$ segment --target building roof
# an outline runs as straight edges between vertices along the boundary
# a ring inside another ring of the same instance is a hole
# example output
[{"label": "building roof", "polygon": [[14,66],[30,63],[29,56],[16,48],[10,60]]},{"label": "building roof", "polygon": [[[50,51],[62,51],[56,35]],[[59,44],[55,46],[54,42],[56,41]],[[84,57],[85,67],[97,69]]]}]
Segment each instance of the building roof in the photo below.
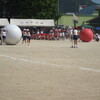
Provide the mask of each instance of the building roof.
[{"label": "building roof", "polygon": [[86,21],[86,23],[88,23],[93,26],[98,27],[96,26],[100,26],[100,7],[96,8],[97,11],[98,9],[98,16]]},{"label": "building roof", "polygon": [[97,7],[96,10],[100,10],[100,7]]},{"label": "building roof", "polygon": [[88,23],[89,23],[89,25],[96,27],[100,26],[100,16],[98,16],[94,18],[87,21],[85,22]]},{"label": "building roof", "polygon": [[20,26],[37,26],[46,27],[50,27],[55,26],[54,21],[54,19],[12,19],[14,18],[10,19],[10,24],[14,24]]},{"label": "building roof", "polygon": [[78,14],[85,15],[92,15],[95,11],[95,10],[97,7],[97,5],[92,5],[90,6],[89,6],[81,10],[80,10]]},{"label": "building roof", "polygon": [[85,22],[99,22],[100,24],[100,16],[98,16],[96,17],[91,19]]},{"label": "building roof", "polygon": [[0,18],[0,26],[4,26],[9,24],[9,21],[5,18]]}]

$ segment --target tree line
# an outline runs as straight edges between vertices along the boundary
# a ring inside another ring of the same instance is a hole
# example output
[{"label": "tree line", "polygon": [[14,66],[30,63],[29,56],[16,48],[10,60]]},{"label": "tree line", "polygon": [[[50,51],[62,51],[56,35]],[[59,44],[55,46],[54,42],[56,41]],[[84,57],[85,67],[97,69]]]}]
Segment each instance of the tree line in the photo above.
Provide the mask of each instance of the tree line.
[{"label": "tree line", "polygon": [[0,0],[0,18],[27,18],[42,19],[53,19],[58,20],[58,19],[60,16],[57,11],[58,7],[58,0]]}]

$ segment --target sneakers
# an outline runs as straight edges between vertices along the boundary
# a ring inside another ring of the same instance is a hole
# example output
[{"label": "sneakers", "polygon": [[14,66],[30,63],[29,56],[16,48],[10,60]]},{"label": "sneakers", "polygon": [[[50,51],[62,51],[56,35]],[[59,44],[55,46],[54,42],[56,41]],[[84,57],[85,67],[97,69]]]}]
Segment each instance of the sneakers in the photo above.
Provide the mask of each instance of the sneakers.
[{"label": "sneakers", "polygon": [[72,45],[71,48],[78,48],[77,44],[76,46],[74,46]]},{"label": "sneakers", "polygon": [[71,48],[75,47],[73,46],[72,44]]},{"label": "sneakers", "polygon": [[76,48],[78,48],[77,44],[75,47]]}]

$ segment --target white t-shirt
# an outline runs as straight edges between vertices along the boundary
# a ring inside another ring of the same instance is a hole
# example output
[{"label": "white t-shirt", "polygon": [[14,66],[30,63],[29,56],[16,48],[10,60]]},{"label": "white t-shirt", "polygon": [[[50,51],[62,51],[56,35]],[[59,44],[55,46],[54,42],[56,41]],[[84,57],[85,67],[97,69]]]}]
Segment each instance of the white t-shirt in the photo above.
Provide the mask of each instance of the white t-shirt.
[{"label": "white t-shirt", "polygon": [[73,29],[69,30],[69,34],[72,35],[73,34],[73,30],[71,30]]},{"label": "white t-shirt", "polygon": [[27,32],[23,32],[23,36],[27,36]]},{"label": "white t-shirt", "polygon": [[73,35],[78,35],[78,30],[74,30]]},{"label": "white t-shirt", "polygon": [[6,32],[4,30],[2,33],[2,36],[6,36]]},{"label": "white t-shirt", "polygon": [[30,32],[27,32],[27,36],[31,36]]}]

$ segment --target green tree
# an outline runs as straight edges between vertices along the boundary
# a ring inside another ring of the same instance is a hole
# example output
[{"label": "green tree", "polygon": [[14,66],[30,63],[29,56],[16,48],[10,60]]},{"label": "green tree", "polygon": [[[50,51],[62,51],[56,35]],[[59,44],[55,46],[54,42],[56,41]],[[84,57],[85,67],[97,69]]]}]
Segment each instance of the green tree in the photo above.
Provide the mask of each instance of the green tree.
[{"label": "green tree", "polygon": [[32,3],[33,0],[20,0],[19,6],[20,4],[19,11],[19,16],[22,18],[32,18],[33,14]]},{"label": "green tree", "polygon": [[32,1],[33,15],[34,15],[33,18],[46,19],[53,19],[57,20],[60,16],[58,15],[57,8],[57,4],[58,6],[57,1],[58,0],[38,0],[38,3],[37,0],[32,0],[33,2]]},{"label": "green tree", "polygon": [[[57,12],[57,7],[58,3],[57,5],[57,0],[0,0],[2,1],[1,4],[2,2],[1,7],[2,7],[1,9],[3,10],[1,15],[0,17],[4,17],[17,18],[29,18],[44,19],[53,19],[57,20],[59,17],[58,13]],[[3,16],[4,14],[5,12],[5,16]],[[7,2],[4,2],[5,1]]]}]

